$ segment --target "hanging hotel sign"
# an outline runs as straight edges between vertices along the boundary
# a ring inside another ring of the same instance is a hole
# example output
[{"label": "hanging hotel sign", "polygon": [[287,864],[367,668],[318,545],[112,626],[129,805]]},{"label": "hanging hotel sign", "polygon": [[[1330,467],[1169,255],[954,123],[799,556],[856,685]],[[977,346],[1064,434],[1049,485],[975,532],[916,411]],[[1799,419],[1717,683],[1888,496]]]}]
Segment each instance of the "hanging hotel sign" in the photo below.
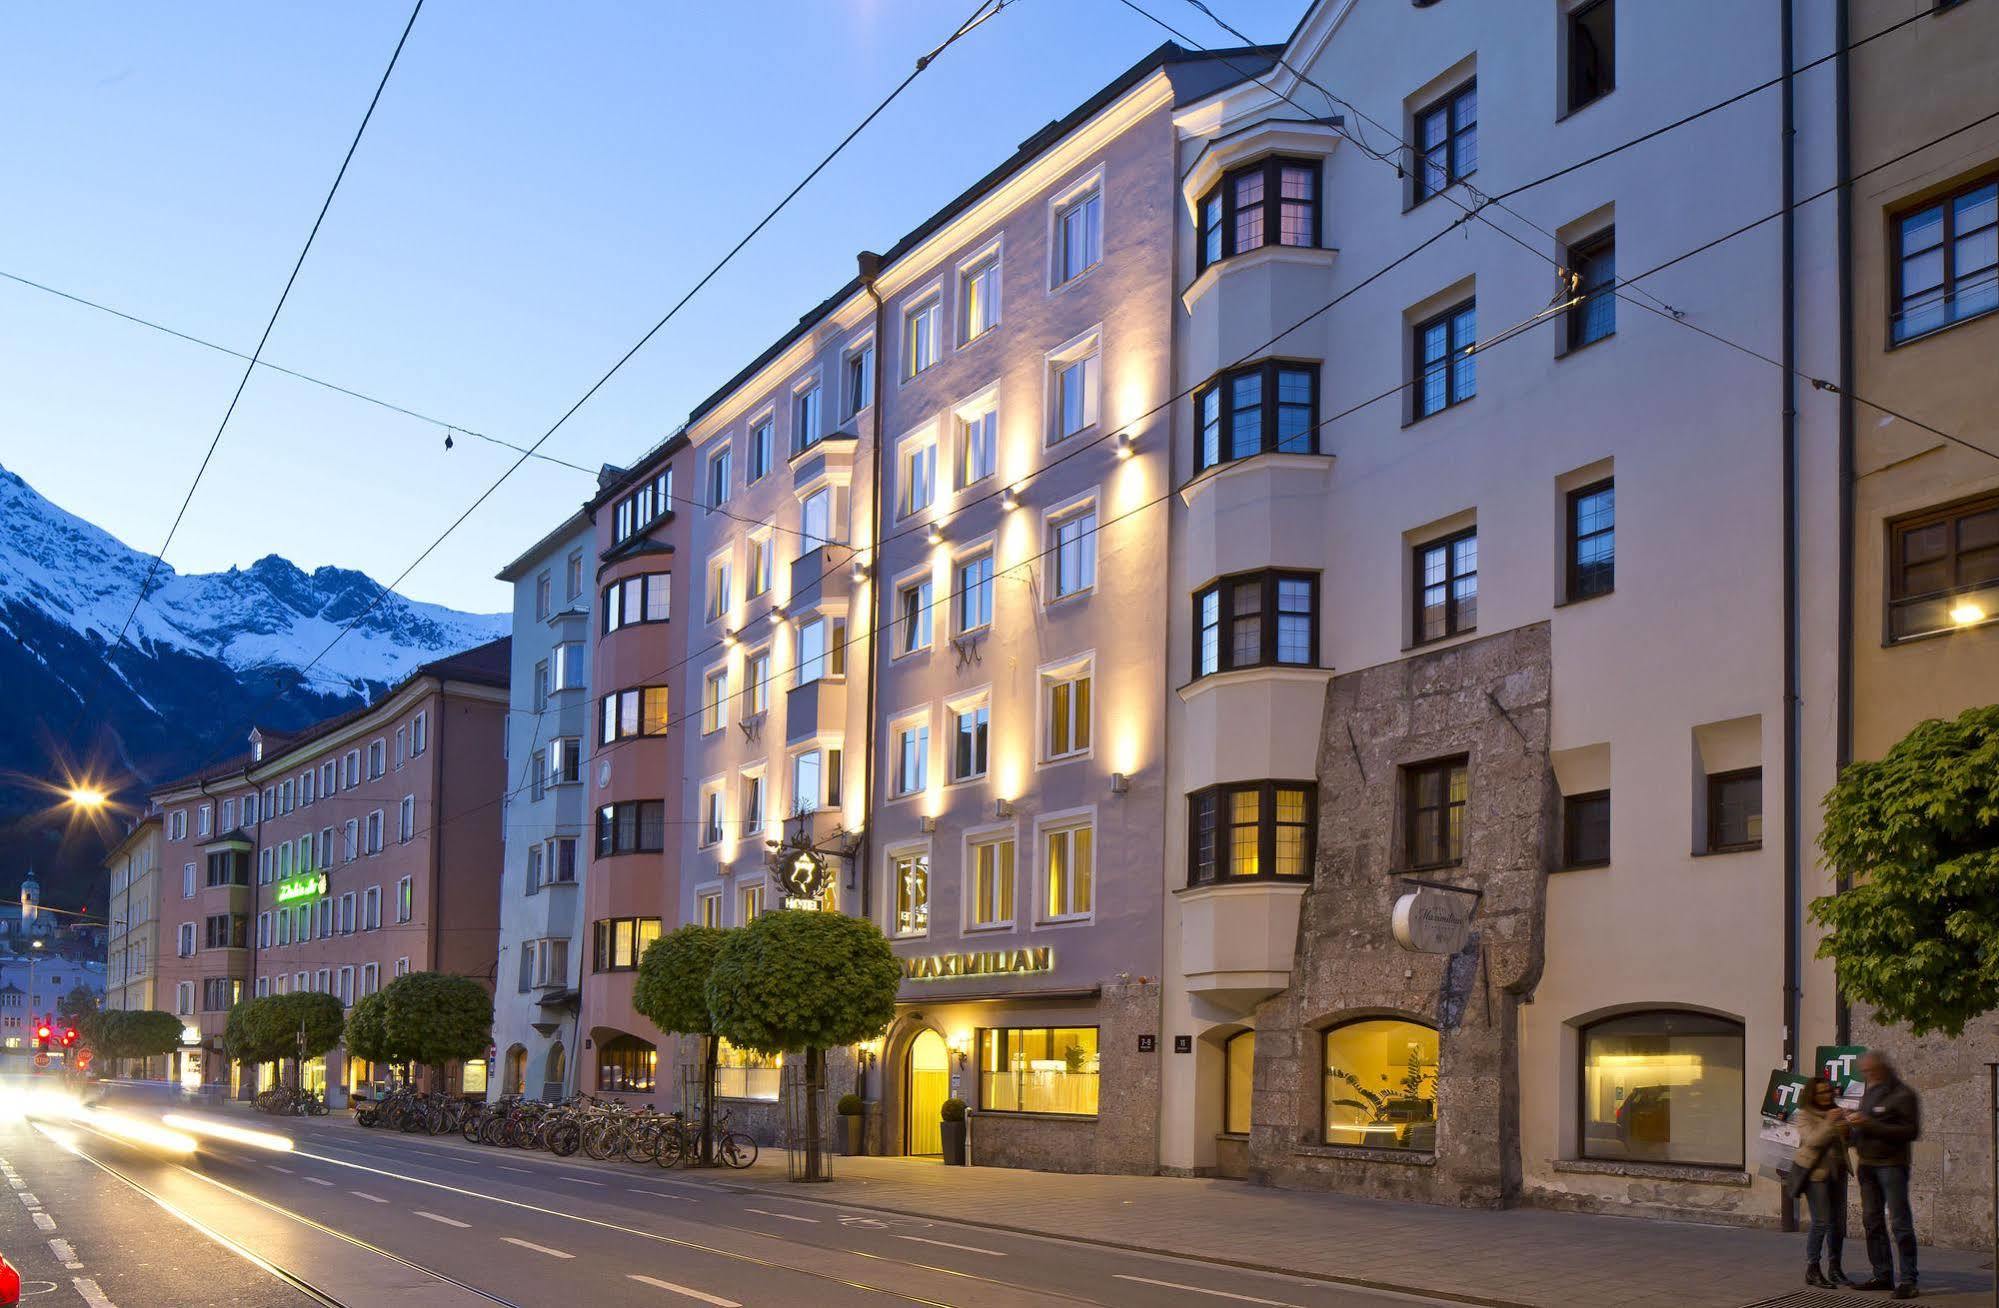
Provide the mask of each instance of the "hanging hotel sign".
[{"label": "hanging hotel sign", "polygon": [[905,977],[910,980],[928,980],[975,976],[1016,975],[1049,972],[1053,965],[1052,947],[1042,947],[968,952],[908,957],[903,960]]},{"label": "hanging hotel sign", "polygon": [[287,879],[277,883],[276,900],[281,903],[323,895],[327,892],[328,880],[324,873],[314,873]]},{"label": "hanging hotel sign", "polygon": [[1398,897],[1394,904],[1391,924],[1395,940],[1405,949],[1415,952],[1450,955],[1463,951],[1469,938],[1471,917],[1478,903],[1477,892],[1438,885],[1419,885],[1416,889]]},{"label": "hanging hotel sign", "polygon": [[782,888],[784,907],[792,909],[817,910],[823,907],[824,897],[831,875],[826,859],[810,846],[795,846],[779,850],[773,860],[773,870]]}]

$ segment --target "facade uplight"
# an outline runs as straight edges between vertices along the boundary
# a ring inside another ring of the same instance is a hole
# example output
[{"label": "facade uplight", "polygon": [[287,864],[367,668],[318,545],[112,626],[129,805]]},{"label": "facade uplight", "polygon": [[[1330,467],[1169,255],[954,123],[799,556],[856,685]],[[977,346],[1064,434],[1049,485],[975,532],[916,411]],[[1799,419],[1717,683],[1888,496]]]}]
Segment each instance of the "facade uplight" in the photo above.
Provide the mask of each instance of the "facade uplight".
[{"label": "facade uplight", "polygon": [[1987,616],[1986,610],[1978,603],[1967,598],[1956,602],[1949,611],[1949,616],[1953,623],[1961,627],[1970,626],[1984,621]]}]

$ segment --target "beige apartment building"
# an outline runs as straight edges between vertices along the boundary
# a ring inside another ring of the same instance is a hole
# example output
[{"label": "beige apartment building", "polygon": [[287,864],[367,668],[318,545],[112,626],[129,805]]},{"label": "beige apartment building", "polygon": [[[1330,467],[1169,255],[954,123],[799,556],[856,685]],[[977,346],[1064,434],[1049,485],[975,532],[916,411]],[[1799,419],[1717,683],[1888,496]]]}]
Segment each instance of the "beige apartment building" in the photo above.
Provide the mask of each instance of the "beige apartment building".
[{"label": "beige apartment building", "polygon": [[[146,813],[106,855],[104,862],[108,878],[105,1010],[146,1011],[160,1008],[158,982],[161,836],[163,823],[159,813]],[[104,1075],[125,1073],[156,1079],[166,1076],[166,1059],[159,1058],[103,1070]]]},{"label": "beige apartment building", "polygon": [[[1999,14],[1980,4],[1937,4],[1931,16],[1869,41],[1850,55],[1847,119],[1851,202],[1850,314],[1844,324],[1850,364],[1841,411],[1842,439],[1850,455],[1850,554],[1843,560],[1849,661],[1843,758],[1878,759],[1920,721],[1999,702],[1999,319],[1999,125],[1977,122],[1999,110]],[[1917,1146],[1911,1190],[1923,1238],[1963,1244],[1988,1242],[1991,1175],[1987,1069],[1999,1021],[1978,1021],[1958,1040],[1912,1040],[1905,1030],[1885,1029],[1856,1008],[1841,1043],[1880,1044],[1899,1054],[1905,1075],[1926,1094],[1926,1135]],[[1909,19],[1910,5],[1848,0],[1846,19],[1849,44]]]},{"label": "beige apartment building", "polygon": [[159,893],[154,946],[157,1005],[183,1019],[182,1049],[170,1059],[169,1077],[189,1089],[238,1091],[242,1070],[224,1056],[221,1040],[228,1012],[245,994],[251,973],[250,927],[253,905],[251,874],[263,797],[247,771],[253,759],[246,753],[203,771],[168,782],[151,793],[152,809],[160,820]]}]

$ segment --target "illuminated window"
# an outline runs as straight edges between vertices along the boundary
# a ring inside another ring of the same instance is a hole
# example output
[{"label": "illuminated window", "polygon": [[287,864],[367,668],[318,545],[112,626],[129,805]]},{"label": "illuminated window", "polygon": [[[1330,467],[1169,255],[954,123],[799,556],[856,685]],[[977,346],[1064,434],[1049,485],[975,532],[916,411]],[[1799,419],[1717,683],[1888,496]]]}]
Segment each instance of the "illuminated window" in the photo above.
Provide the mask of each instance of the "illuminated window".
[{"label": "illuminated window", "polygon": [[601,1042],[598,1046],[598,1088],[600,1092],[648,1093],[654,1089],[657,1058],[656,1048],[651,1044],[631,1036],[621,1035]]},{"label": "illuminated window", "polygon": [[1323,1112],[1326,1143],[1374,1148],[1434,1151],[1436,1144],[1436,1094],[1439,1040],[1435,1029],[1400,1020],[1376,1019],[1350,1023],[1325,1032],[1323,1040]]},{"label": "illuminated window", "polygon": [[1223,1132],[1232,1135],[1247,1135],[1251,1128],[1253,1075],[1255,1050],[1255,1031],[1243,1031],[1229,1037],[1224,1046],[1224,1111]]},{"label": "illuminated window", "polygon": [[782,1054],[761,1054],[740,1048],[721,1038],[718,1042],[718,1061],[715,1093],[717,1097],[771,1101],[778,1100],[781,1082]]},{"label": "illuminated window", "polygon": [[890,874],[895,887],[896,902],[895,933],[902,936],[919,936],[927,933],[929,912],[929,857],[921,850],[891,855]]},{"label": "illuminated window", "polygon": [[593,970],[599,972],[636,970],[646,948],[661,934],[661,919],[654,917],[599,919],[594,924]]},{"label": "illuminated window", "polygon": [[605,694],[600,701],[601,730],[599,743],[608,744],[627,737],[665,735],[669,724],[669,691],[666,686],[632,688]]},{"label": "illuminated window", "polygon": [[959,272],[960,343],[969,343],[998,325],[1000,320],[1000,259],[998,250],[994,249]]},{"label": "illuminated window", "polygon": [[1270,157],[1229,171],[1203,198],[1198,208],[1196,249],[1200,269],[1223,259],[1272,244],[1312,247],[1318,243],[1317,210],[1320,168],[1316,160]]},{"label": "illuminated window", "polygon": [[1989,496],[1927,511],[1889,524],[1888,581],[1888,637],[1895,641],[1981,623],[1999,615],[1999,496]]},{"label": "illuminated window", "polygon": [[976,842],[970,847],[969,926],[975,928],[1010,927],[1014,922],[1015,842],[1011,837]]},{"label": "illuminated window", "polygon": [[913,378],[937,362],[941,352],[941,296],[934,293],[905,310],[903,318],[903,375],[905,379]]},{"label": "illuminated window", "polygon": [[1315,844],[1316,787],[1305,783],[1249,782],[1211,787],[1189,795],[1189,885],[1202,885],[1236,878],[1259,877],[1306,878],[1311,876]]},{"label": "illuminated window", "polygon": [[1580,1137],[1582,1157],[1738,1168],[1744,1164],[1744,1029],[1735,1022],[1698,1013],[1658,1011],[1621,1016],[1588,1026],[1581,1033]]},{"label": "illuminated window", "polygon": [[980,1106],[983,1111],[1067,1115],[1094,1115],[1098,1112],[1099,1092],[1098,1030],[1093,1027],[1074,1028],[1014,1028],[986,1029],[979,1032]]},{"label": "illuminated window", "polygon": [[1088,663],[1070,671],[1043,675],[1044,725],[1043,759],[1050,761],[1087,754],[1091,746],[1091,726],[1092,674]]},{"label": "illuminated window", "polygon": [[816,381],[794,393],[792,408],[792,449],[795,454],[815,445],[822,437],[821,422],[821,391]]},{"label": "illuminated window", "polygon": [[1087,917],[1093,909],[1094,855],[1093,828],[1086,823],[1043,831],[1043,845],[1046,897],[1044,905],[1044,920]]}]

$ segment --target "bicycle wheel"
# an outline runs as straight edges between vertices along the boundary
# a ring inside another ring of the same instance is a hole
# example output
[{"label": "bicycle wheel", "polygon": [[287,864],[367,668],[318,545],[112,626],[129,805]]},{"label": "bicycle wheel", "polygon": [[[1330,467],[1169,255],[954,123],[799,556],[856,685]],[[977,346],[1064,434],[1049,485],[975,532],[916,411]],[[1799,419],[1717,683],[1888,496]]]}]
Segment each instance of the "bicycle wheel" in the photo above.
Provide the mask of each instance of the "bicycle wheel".
[{"label": "bicycle wheel", "polygon": [[479,1143],[481,1130],[486,1117],[484,1111],[474,1110],[468,1112],[461,1118],[460,1131],[462,1138],[471,1143]]},{"label": "bicycle wheel", "polygon": [[592,1160],[603,1161],[611,1155],[614,1141],[612,1125],[608,1120],[592,1120],[581,1131],[581,1148]]},{"label": "bicycle wheel", "polygon": [[654,1161],[663,1169],[670,1169],[690,1159],[687,1153],[687,1141],[682,1132],[671,1127],[659,1129]]},{"label": "bicycle wheel", "polygon": [[570,1157],[578,1151],[581,1141],[581,1130],[574,1121],[561,1121],[552,1126],[547,1133],[547,1147],[552,1154],[559,1157]]},{"label": "bicycle wheel", "polygon": [[357,1111],[355,1118],[356,1124],[362,1127],[371,1128],[376,1125],[379,1115],[378,1111],[373,1108],[364,1108]]},{"label": "bicycle wheel", "polygon": [[718,1145],[718,1156],[729,1167],[739,1169],[748,1168],[754,1164],[758,1155],[758,1146],[750,1136],[739,1132],[730,1132],[723,1136]]}]

